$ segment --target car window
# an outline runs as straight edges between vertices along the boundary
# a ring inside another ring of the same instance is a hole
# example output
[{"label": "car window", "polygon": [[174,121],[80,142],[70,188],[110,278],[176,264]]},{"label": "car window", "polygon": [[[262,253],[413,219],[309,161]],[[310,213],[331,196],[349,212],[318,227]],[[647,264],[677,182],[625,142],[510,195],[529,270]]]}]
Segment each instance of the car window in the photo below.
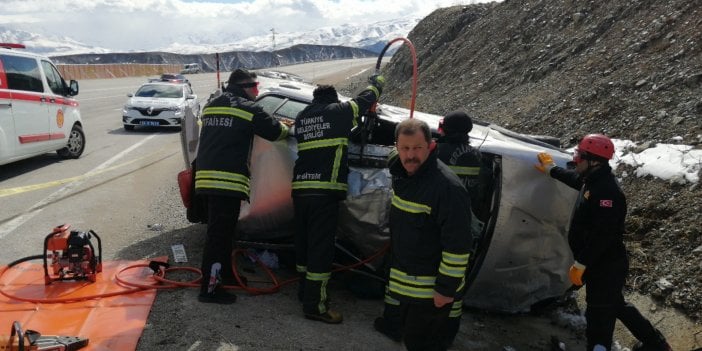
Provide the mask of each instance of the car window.
[{"label": "car window", "polygon": [[41,60],[41,63],[43,68],[46,75],[47,81],[50,88],[53,93],[60,95],[64,95],[65,93],[64,83],[63,80],[52,64],[50,62]]},{"label": "car window", "polygon": [[182,86],[178,85],[144,85],[136,92],[135,96],[140,97],[168,98],[183,98],[183,91]]},{"label": "car window", "polygon": [[6,74],[7,83],[9,89],[37,92],[43,92],[44,90],[40,71],[36,59],[24,57],[5,55],[0,55]]},{"label": "car window", "polygon": [[282,118],[295,119],[298,113],[304,109],[309,104],[290,99],[269,95],[257,100],[257,104],[263,108],[267,113],[275,117]]}]

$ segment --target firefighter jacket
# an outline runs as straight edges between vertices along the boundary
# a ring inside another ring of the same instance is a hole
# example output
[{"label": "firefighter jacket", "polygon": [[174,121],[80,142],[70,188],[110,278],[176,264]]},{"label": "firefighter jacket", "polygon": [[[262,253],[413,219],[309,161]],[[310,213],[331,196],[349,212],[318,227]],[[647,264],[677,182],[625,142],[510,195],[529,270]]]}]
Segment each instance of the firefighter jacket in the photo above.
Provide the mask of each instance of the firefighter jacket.
[{"label": "firefighter jacket", "polygon": [[355,98],[346,102],[328,103],[314,103],[308,106],[299,113],[295,121],[295,137],[297,141],[298,155],[294,168],[292,184],[292,196],[313,194],[322,195],[334,195],[344,199],[348,190],[347,180],[349,171],[348,166],[348,145],[350,132],[358,123],[360,116],[364,114],[379,97],[379,92],[374,86],[370,86]]},{"label": "firefighter jacket", "polygon": [[446,296],[455,296],[464,287],[467,267],[472,246],[472,238],[469,234],[471,222],[470,214],[465,209],[470,207],[470,199],[467,192],[456,175],[443,163],[437,160],[436,153],[432,151],[425,163],[412,176],[408,176],[399,159],[389,160],[393,192],[390,214],[390,223],[392,260],[389,278],[388,289],[391,297],[399,301],[412,302],[433,302],[434,291]]},{"label": "firefighter jacket", "polygon": [[195,188],[198,193],[230,196],[245,199],[249,198],[249,184],[250,174],[248,165],[254,133],[268,140],[273,141],[284,139],[288,131],[287,127],[270,116],[259,106],[246,98],[246,94],[240,87],[230,86],[223,94],[209,102],[203,109],[202,118],[202,125],[196,161],[196,171]]},{"label": "firefighter jacket", "polygon": [[457,175],[468,192],[471,199],[472,212],[481,220],[485,222],[489,209],[489,203],[485,198],[488,193],[488,186],[491,182],[492,172],[491,163],[487,158],[483,158],[482,154],[475,148],[470,145],[467,134],[459,136],[448,136],[440,138],[437,147],[437,158],[443,162]]},{"label": "firefighter jacket", "polygon": [[549,175],[575,189],[580,191],[571,220],[569,232],[569,244],[576,261],[586,266],[588,271],[600,269],[607,269],[608,263],[622,259],[626,257],[626,251],[623,241],[623,235],[625,228],[625,218],[627,210],[626,199],[613,174],[609,165],[605,164],[584,177],[573,171],[554,166]]}]

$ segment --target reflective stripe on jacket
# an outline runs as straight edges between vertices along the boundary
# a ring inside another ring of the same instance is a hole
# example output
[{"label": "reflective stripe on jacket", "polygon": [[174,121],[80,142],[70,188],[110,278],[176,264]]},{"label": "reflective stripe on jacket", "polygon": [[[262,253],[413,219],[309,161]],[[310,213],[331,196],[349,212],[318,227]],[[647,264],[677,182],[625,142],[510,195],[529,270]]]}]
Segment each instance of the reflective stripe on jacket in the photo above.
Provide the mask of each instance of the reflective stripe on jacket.
[{"label": "reflective stripe on jacket", "polygon": [[434,291],[446,296],[455,296],[463,288],[472,245],[472,238],[469,234],[471,218],[465,208],[470,208],[470,199],[467,192],[455,174],[444,164],[436,159],[436,153],[432,152],[425,162],[413,176],[408,177],[401,163],[390,161],[390,170],[393,177],[393,195],[390,213],[390,224],[392,252],[392,262],[388,289],[391,297],[400,300],[412,300],[427,301],[433,298]]},{"label": "reflective stripe on jacket", "polygon": [[341,197],[345,197],[348,187],[347,183],[348,173],[348,138],[353,127],[357,125],[358,120],[378,98],[377,89],[370,87],[360,93],[356,98],[346,102],[330,103],[314,103],[308,106],[297,115],[295,122],[295,137],[297,141],[298,155],[293,172],[292,189],[293,196],[308,194],[332,194]]},{"label": "reflective stripe on jacket", "polygon": [[199,141],[196,166],[195,188],[198,193],[224,195],[238,197],[244,199],[249,197],[249,178],[250,174],[248,165],[254,133],[268,140],[273,141],[284,139],[287,135],[287,127],[270,116],[259,106],[246,98],[244,91],[237,87],[232,87],[232,91],[226,91],[220,96],[211,101],[204,107],[202,115],[202,127]]}]

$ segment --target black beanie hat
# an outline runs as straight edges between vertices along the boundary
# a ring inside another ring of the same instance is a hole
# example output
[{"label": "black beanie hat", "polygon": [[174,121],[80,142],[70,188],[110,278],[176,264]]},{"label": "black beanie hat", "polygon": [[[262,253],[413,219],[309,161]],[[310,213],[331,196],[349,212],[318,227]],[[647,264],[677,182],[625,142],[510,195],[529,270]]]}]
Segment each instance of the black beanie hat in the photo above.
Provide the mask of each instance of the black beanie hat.
[{"label": "black beanie hat", "polygon": [[464,135],[470,132],[473,126],[471,118],[463,111],[454,111],[449,113],[445,116],[443,120],[442,129],[445,135],[449,135],[458,134]]},{"label": "black beanie hat", "polygon": [[330,85],[318,85],[316,89],[313,92],[313,103],[334,103],[339,102],[338,95],[336,90],[334,86]]}]

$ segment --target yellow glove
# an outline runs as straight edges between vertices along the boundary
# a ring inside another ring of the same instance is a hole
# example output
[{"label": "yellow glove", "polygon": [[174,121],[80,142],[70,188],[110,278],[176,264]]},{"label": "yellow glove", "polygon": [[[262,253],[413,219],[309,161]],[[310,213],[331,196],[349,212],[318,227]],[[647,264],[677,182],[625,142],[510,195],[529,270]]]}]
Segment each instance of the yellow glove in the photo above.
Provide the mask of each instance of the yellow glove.
[{"label": "yellow glove", "polygon": [[535,164],[534,167],[541,172],[550,175],[550,172],[552,168],[556,166],[556,165],[551,155],[545,152],[542,152],[537,155],[537,158],[539,162],[539,164]]},{"label": "yellow glove", "polygon": [[580,286],[584,285],[582,278],[585,271],[586,267],[580,263],[576,261],[575,261],[573,265],[570,267],[569,274],[570,281],[575,285]]}]

